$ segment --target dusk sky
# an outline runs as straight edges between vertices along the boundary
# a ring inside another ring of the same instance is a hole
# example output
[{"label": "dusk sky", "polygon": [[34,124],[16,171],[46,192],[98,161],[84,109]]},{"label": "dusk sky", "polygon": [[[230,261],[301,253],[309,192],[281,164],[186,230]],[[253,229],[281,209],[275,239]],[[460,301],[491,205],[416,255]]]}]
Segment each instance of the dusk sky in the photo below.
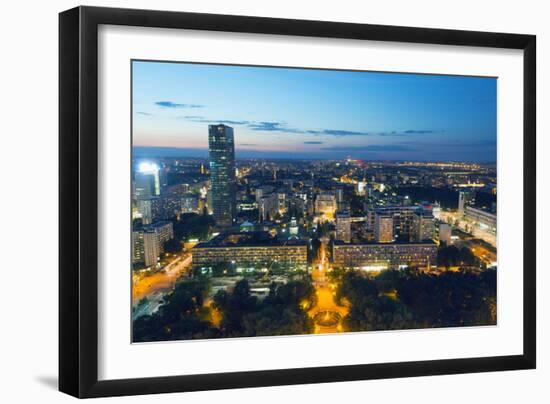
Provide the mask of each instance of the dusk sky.
[{"label": "dusk sky", "polygon": [[349,157],[369,160],[496,161],[496,102],[497,82],[496,78],[483,78],[448,76],[233,66],[177,63],[133,62],[133,140],[135,155],[178,156],[207,156],[208,124],[223,123],[235,128],[236,157],[339,159]]}]

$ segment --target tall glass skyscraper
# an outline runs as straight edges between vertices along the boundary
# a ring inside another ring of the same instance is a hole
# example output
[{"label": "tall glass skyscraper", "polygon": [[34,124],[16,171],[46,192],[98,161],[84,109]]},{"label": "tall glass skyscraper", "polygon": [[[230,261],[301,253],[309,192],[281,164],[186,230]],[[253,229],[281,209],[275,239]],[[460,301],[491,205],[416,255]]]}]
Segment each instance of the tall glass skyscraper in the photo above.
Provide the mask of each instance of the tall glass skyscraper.
[{"label": "tall glass skyscraper", "polygon": [[234,133],[233,128],[222,124],[217,125],[209,125],[209,150],[212,200],[212,209],[214,218],[217,225],[227,227],[232,225],[236,214],[236,189],[235,168],[234,145]]}]

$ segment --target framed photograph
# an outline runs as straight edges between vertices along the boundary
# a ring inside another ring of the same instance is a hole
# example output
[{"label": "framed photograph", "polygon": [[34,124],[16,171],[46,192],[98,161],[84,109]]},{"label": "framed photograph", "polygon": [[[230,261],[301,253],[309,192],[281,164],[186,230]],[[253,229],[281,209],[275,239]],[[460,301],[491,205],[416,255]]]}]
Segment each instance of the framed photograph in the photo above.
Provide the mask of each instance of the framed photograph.
[{"label": "framed photograph", "polygon": [[80,7],[60,13],[60,332],[59,390],[79,398],[463,373],[536,368],[535,221],[535,36],[527,35],[171,12]]}]

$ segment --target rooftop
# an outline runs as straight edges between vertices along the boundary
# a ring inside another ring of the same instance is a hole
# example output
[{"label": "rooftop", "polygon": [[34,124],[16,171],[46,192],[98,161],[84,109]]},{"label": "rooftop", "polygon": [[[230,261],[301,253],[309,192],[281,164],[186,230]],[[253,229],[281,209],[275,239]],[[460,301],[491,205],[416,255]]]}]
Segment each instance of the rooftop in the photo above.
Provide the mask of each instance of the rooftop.
[{"label": "rooftop", "polygon": [[228,232],[222,233],[208,241],[197,244],[194,248],[239,247],[256,247],[279,246],[297,246],[306,245],[306,241],[296,240],[289,240],[281,241],[276,238],[271,236],[268,232],[262,231],[254,231],[252,232]]}]

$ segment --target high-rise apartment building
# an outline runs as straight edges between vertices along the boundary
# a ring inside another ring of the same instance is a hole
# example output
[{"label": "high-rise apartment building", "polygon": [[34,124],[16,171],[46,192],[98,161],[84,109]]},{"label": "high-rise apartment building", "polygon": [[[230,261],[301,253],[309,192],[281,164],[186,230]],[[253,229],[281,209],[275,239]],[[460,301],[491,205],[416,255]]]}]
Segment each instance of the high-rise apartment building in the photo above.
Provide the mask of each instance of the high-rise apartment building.
[{"label": "high-rise apartment building", "polygon": [[378,214],[375,216],[374,233],[375,239],[377,243],[390,243],[394,241],[393,224],[393,217],[390,215]]},{"label": "high-rise apartment building", "polygon": [[441,243],[445,243],[446,245],[450,245],[451,243],[452,230],[451,225],[450,225],[446,223],[440,223],[439,226],[439,242]]},{"label": "high-rise apartment building", "polygon": [[345,211],[346,212],[338,212],[336,215],[336,240],[340,240],[347,243],[351,242],[351,218],[349,212]]},{"label": "high-rise apartment building", "polygon": [[258,204],[259,213],[259,217],[260,221],[270,221],[274,220],[277,215],[279,211],[279,199],[278,194],[273,193],[266,196],[262,196]]},{"label": "high-rise apartment building", "polygon": [[334,193],[328,192],[323,192],[318,195],[315,200],[315,214],[320,215],[326,216],[330,218],[333,218],[337,208],[337,204],[336,197]]},{"label": "high-rise apartment building", "polygon": [[236,188],[235,167],[234,144],[234,133],[233,128],[222,124],[217,125],[209,125],[209,150],[212,203],[211,207],[215,221],[218,226],[227,227],[232,225],[236,214]]},{"label": "high-rise apartment building", "polygon": [[413,240],[417,242],[428,241],[433,239],[435,230],[435,221],[433,215],[429,212],[420,210],[415,213],[413,218],[414,228],[414,235]]}]

